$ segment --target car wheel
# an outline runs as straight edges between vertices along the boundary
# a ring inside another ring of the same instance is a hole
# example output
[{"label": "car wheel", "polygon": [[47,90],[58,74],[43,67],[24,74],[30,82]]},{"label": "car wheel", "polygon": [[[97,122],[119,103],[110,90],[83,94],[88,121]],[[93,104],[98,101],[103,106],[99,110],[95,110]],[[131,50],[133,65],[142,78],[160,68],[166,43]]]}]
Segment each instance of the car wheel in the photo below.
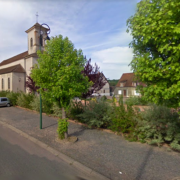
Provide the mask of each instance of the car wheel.
[{"label": "car wheel", "polygon": [[7,107],[10,107],[10,104],[8,102]]}]

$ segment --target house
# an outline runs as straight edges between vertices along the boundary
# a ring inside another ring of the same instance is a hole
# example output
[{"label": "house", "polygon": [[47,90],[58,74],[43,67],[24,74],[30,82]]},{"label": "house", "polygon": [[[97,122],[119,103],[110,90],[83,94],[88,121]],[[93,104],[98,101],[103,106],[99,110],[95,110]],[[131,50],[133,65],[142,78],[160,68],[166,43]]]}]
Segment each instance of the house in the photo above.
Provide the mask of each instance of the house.
[{"label": "house", "polygon": [[100,96],[98,95],[103,96],[110,96],[110,87],[109,83],[103,73],[103,78],[106,83],[105,84],[99,91],[96,91],[91,95],[96,96]]},{"label": "house", "polygon": [[38,23],[37,23],[32,26],[32,27],[25,31],[27,34],[28,46],[27,51],[26,51],[15,56],[5,60],[0,63],[0,91],[5,90],[13,91],[15,92],[20,91],[27,92],[27,90],[25,86],[26,76],[30,76],[31,69],[36,62],[37,64],[37,58],[38,58],[37,54],[37,50],[41,49],[40,48],[40,25],[41,27],[41,33],[43,38],[42,43],[42,50],[44,49],[45,41],[46,36],[47,38],[47,33],[48,29],[42,26]]},{"label": "house", "polygon": [[140,85],[144,86],[146,85],[141,82],[137,81],[135,78],[135,74],[133,73],[123,73],[121,77],[118,82],[114,91],[114,95],[117,97],[121,95],[123,95],[123,97],[138,96],[140,96],[140,94],[136,89],[137,86]]}]

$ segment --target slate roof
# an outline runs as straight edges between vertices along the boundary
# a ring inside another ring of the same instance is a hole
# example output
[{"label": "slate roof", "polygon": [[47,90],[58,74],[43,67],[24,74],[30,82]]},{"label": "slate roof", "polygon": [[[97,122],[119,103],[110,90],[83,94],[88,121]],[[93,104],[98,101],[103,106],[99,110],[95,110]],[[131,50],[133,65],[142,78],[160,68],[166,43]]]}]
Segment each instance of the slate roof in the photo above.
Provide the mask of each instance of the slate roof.
[{"label": "slate roof", "polygon": [[135,77],[135,74],[133,73],[123,73],[121,77],[116,86],[117,87],[121,87],[120,84],[120,83],[124,83],[123,86],[124,87],[136,87],[131,83],[135,82],[139,82],[139,85],[145,86],[145,84],[142,84],[144,83],[138,81]]},{"label": "slate roof", "polygon": [[25,71],[23,67],[19,64],[17,65],[15,65],[7,68],[1,69],[0,70],[0,74],[4,74],[14,72],[21,73],[25,73]]},{"label": "slate roof", "polygon": [[26,51],[22,53],[8,59],[1,62],[0,65],[1,66],[14,62],[24,58],[27,56],[28,56],[28,51]]}]

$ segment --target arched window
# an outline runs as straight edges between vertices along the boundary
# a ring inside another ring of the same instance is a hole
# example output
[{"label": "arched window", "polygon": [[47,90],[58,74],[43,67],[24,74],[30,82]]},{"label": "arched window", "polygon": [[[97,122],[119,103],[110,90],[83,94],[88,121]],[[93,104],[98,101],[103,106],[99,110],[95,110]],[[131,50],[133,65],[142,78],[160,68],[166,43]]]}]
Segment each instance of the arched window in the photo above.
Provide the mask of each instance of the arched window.
[{"label": "arched window", "polygon": [[4,88],[4,80],[2,78],[2,91]]},{"label": "arched window", "polygon": [[31,37],[30,41],[30,45],[32,48],[33,44],[33,39]]},{"label": "arched window", "polygon": [[8,89],[10,89],[10,78],[8,78]]}]

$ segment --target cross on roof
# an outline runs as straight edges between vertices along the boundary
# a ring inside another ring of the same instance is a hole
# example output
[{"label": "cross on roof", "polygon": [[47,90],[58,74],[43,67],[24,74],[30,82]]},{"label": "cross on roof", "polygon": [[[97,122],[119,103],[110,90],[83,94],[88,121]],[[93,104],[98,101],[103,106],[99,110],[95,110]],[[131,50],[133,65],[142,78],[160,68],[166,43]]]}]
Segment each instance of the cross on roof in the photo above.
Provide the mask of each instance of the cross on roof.
[{"label": "cross on roof", "polygon": [[36,23],[38,23],[38,11],[36,14]]}]

